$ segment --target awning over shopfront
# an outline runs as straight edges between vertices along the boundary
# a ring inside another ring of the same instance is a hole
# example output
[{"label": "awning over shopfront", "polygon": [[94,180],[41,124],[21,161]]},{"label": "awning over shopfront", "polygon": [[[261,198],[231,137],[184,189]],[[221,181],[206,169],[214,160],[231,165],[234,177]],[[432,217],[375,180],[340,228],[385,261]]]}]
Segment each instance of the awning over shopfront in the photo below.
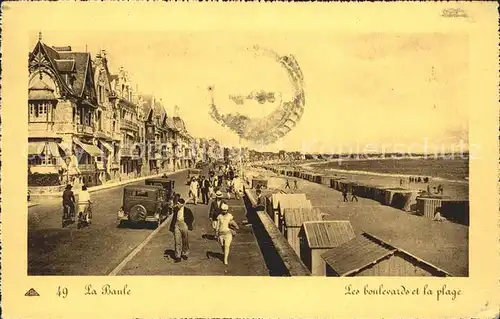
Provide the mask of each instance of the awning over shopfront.
[{"label": "awning over shopfront", "polygon": [[126,133],[126,134],[131,137],[134,138],[135,138],[135,135],[133,133],[129,132]]},{"label": "awning over shopfront", "polygon": [[47,143],[48,149],[51,155],[57,157],[61,157],[61,155],[59,149],[59,145],[57,143],[53,142],[49,142]]},{"label": "awning over shopfront", "polygon": [[101,144],[111,153],[113,153],[113,147],[106,142],[100,141]]},{"label": "awning over shopfront", "polygon": [[94,145],[88,144],[82,142],[77,138],[74,137],[73,139],[74,143],[78,145],[80,147],[91,156],[103,156],[104,154],[98,147]]},{"label": "awning over shopfront", "polygon": [[28,147],[28,155],[40,155],[45,152],[45,155],[49,155],[49,154],[56,157],[60,157],[59,146],[57,143],[53,142],[29,142]]},{"label": "awning over shopfront", "polygon": [[44,150],[46,145],[45,142],[29,142],[28,147],[28,155],[38,155],[42,154]]}]

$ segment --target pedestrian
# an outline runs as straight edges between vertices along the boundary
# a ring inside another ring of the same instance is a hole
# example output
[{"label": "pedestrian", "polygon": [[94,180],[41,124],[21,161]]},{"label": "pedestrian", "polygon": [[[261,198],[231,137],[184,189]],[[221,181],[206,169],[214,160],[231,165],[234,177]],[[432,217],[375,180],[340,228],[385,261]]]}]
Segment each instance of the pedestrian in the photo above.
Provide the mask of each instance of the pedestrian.
[{"label": "pedestrian", "polygon": [[254,209],[259,210],[265,210],[265,198],[263,197],[261,189],[257,189],[256,192],[256,204],[254,205],[253,206]]},{"label": "pedestrian", "polygon": [[294,189],[298,189],[298,180],[296,179],[294,179]]},{"label": "pedestrian", "polygon": [[75,221],[75,215],[76,217],[75,210],[75,202],[76,202],[74,194],[72,190],[72,185],[68,184],[65,189],[62,196],[63,202],[63,209],[68,209],[68,216],[66,217],[73,219],[71,220]]},{"label": "pedestrian", "polygon": [[348,191],[346,186],[344,186],[342,190],[343,200],[343,202],[348,202]]},{"label": "pedestrian", "polygon": [[209,219],[211,223],[212,227],[215,233],[216,227],[217,218],[221,211],[222,199],[223,195],[221,191],[217,191],[215,195],[216,196],[215,200],[212,201],[209,208]]},{"label": "pedestrian", "polygon": [[358,199],[356,194],[357,192],[356,186],[353,185],[351,189],[351,202],[355,200],[356,200],[357,203],[358,201]]},{"label": "pedestrian", "polygon": [[[87,188],[86,184],[82,185],[82,190],[79,192],[78,197],[78,217],[79,219],[80,215],[84,214],[88,206],[91,202],[90,194],[87,189]],[[92,216],[88,215],[83,217],[87,218],[86,219],[85,222],[89,224],[91,223],[91,217]]]},{"label": "pedestrian", "polygon": [[231,198],[231,194],[233,191],[233,180],[231,179],[227,179],[226,184],[226,189],[228,197],[228,200],[232,199]]},{"label": "pedestrian", "polygon": [[175,263],[181,262],[181,258],[187,261],[189,253],[189,236],[188,231],[193,231],[194,220],[194,216],[192,211],[187,207],[185,207],[185,201],[183,198],[179,198],[177,206],[174,211],[170,226],[170,231],[174,233],[175,255]]},{"label": "pedestrian", "polygon": [[427,186],[427,192],[430,196],[431,192],[431,189],[429,183]]},{"label": "pedestrian", "polygon": [[290,189],[289,179],[287,177],[286,181],[285,190],[286,188]]},{"label": "pedestrian", "polygon": [[233,182],[233,186],[234,194],[236,199],[240,199],[243,193],[243,184],[239,176],[239,175],[236,174],[234,177]]},{"label": "pedestrian", "polygon": [[202,200],[203,204],[208,205],[209,203],[209,198],[210,184],[209,180],[202,176],[201,180],[201,184],[200,188],[201,190]]},{"label": "pedestrian", "polygon": [[228,266],[228,261],[231,243],[235,234],[235,229],[239,229],[238,225],[234,220],[234,218],[232,214],[228,212],[229,208],[227,204],[223,203],[221,206],[221,214],[217,217],[216,230],[216,235],[219,242],[223,251],[224,259],[224,264]]},{"label": "pedestrian", "polygon": [[193,177],[190,184],[189,189],[189,193],[192,197],[194,205],[197,205],[197,197],[199,185],[197,179],[194,177]]}]

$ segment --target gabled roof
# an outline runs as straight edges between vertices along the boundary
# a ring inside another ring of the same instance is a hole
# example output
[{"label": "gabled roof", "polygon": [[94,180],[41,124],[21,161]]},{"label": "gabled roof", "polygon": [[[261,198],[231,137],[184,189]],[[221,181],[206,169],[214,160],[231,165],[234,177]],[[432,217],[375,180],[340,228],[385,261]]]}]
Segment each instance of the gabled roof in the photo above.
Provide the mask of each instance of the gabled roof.
[{"label": "gabled roof", "polygon": [[451,274],[438,267],[407,252],[383,241],[368,233],[364,233],[349,241],[331,249],[321,255],[324,260],[339,276],[348,276],[356,273],[370,266],[379,262],[385,258],[396,253],[404,255],[406,259],[438,276],[452,276]]},{"label": "gabled roof", "polygon": [[383,246],[368,238],[364,235],[361,235],[337,247],[335,247],[322,254],[321,256],[330,267],[340,276],[345,276],[378,261],[387,256],[394,253],[395,249]]},{"label": "gabled roof", "polygon": [[[46,57],[50,66],[56,77],[56,79],[64,91],[69,94],[81,98],[83,97],[86,85],[90,91],[88,97],[92,99],[95,98],[95,89],[93,83],[91,60],[90,53],[84,52],[76,52],[66,51],[67,48],[60,52],[53,48],[39,41],[33,50],[30,55],[30,62],[35,59],[41,54]],[[62,78],[61,73],[73,72],[74,80],[72,88],[68,86]]]},{"label": "gabled roof", "polygon": [[176,128],[180,131],[185,131],[186,129],[186,127],[184,121],[179,117],[173,117],[173,122]]},{"label": "gabled roof", "polygon": [[303,226],[306,239],[310,248],[331,248],[336,247],[354,238],[355,234],[350,222],[346,220],[342,221],[338,220],[334,221],[303,222]]},{"label": "gabled roof", "polygon": [[285,225],[288,227],[301,227],[304,222],[313,221],[321,221],[322,219],[321,213],[313,209],[301,208],[284,208],[284,213]]},{"label": "gabled roof", "polygon": [[77,96],[82,97],[85,90],[85,86],[88,85],[93,88],[93,80],[91,62],[91,58],[90,53],[84,52],[59,52],[61,58],[68,59],[73,59],[75,62],[75,72],[76,70],[75,78],[73,84],[73,90]]},{"label": "gabled roof", "polygon": [[64,60],[59,59],[55,59],[56,65],[56,66],[60,72],[67,73],[74,72],[75,70],[75,61],[66,59]]},{"label": "gabled roof", "polygon": [[142,94],[139,96],[142,101],[142,105],[141,106],[143,109],[144,114],[146,117],[146,119],[148,119],[152,116],[153,110],[153,97],[152,95]]}]

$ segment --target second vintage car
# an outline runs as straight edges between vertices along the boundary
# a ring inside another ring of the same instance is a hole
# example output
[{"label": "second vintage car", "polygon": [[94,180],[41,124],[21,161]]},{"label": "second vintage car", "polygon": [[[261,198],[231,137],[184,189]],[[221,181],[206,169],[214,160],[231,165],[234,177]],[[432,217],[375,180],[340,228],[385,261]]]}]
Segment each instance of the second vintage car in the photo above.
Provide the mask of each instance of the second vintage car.
[{"label": "second vintage car", "polygon": [[166,193],[163,187],[150,185],[128,185],[123,188],[123,203],[122,207],[118,212],[117,220],[121,224],[125,221],[135,224],[150,222],[156,223],[158,227],[169,215],[172,210],[173,202],[166,199]]}]

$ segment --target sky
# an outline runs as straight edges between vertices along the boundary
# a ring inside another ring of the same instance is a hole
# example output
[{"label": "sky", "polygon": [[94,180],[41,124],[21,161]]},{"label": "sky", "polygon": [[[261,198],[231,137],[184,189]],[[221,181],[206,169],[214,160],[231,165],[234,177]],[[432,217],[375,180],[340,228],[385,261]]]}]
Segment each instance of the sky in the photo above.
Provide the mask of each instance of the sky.
[{"label": "sky", "polygon": [[[268,32],[190,32],[186,31],[152,32],[51,32],[42,30],[42,42],[51,46],[71,45],[74,51],[87,51],[95,55],[101,48],[106,50],[111,73],[115,73],[122,65],[129,73],[133,84],[138,86],[140,93],[153,94],[164,101],[168,115],[173,115],[174,105],[179,105],[180,113],[193,137],[215,138],[226,145],[239,145],[240,141],[236,134],[222,127],[209,117],[210,96],[207,86],[215,86],[213,95],[216,105],[223,111],[238,111],[251,116],[265,116],[279,103],[261,105],[257,103],[251,103],[242,108],[230,104],[229,95],[248,94],[253,90],[280,92],[283,100],[291,100],[292,91],[286,72],[274,59],[265,54],[256,54],[252,48],[256,45],[282,55],[293,54],[304,74],[306,104],[302,118],[289,134],[275,144],[258,147],[262,151],[301,150],[306,152],[339,153],[351,150],[362,152],[400,150],[422,151],[427,144],[447,150],[468,140],[469,103],[468,98],[469,49],[467,37],[454,34],[417,33],[334,33],[330,31]],[[33,49],[39,35],[34,33],[30,43]],[[257,147],[250,142],[242,141],[242,146]]]}]

